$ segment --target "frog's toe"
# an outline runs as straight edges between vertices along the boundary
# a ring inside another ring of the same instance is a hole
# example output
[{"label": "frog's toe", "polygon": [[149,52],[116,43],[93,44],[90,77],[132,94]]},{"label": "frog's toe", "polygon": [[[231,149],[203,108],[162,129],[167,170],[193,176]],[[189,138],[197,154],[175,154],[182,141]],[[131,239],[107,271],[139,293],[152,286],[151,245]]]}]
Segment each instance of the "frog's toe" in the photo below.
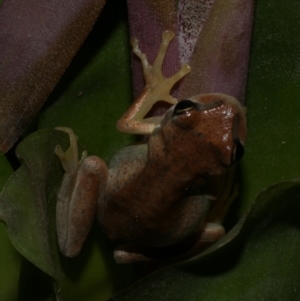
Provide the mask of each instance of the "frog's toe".
[{"label": "frog's toe", "polygon": [[68,134],[70,139],[70,148],[73,147],[77,147],[77,141],[78,139],[74,132],[71,128],[67,127],[55,127],[56,130],[62,131]]},{"label": "frog's toe", "polygon": [[[55,153],[58,157],[60,160],[63,167],[66,172],[72,172],[77,171],[79,163],[78,160],[78,153],[77,138],[72,129],[71,128],[63,127],[57,127],[54,129],[65,132],[69,135],[70,141],[70,145],[68,149],[64,152],[61,146],[59,145],[58,144],[55,148]],[[82,155],[82,159],[83,159],[87,156],[85,152]]]},{"label": "frog's toe", "polygon": [[80,165],[83,161],[88,155],[88,154],[86,150],[82,152],[81,159],[80,159],[79,163]]},{"label": "frog's toe", "polygon": [[65,158],[65,153],[62,149],[61,145],[56,145],[55,149],[55,153],[59,158],[62,162]]},{"label": "frog's toe", "polygon": [[169,42],[175,37],[175,33],[173,31],[169,30],[165,30],[162,34],[163,43],[164,41]]}]

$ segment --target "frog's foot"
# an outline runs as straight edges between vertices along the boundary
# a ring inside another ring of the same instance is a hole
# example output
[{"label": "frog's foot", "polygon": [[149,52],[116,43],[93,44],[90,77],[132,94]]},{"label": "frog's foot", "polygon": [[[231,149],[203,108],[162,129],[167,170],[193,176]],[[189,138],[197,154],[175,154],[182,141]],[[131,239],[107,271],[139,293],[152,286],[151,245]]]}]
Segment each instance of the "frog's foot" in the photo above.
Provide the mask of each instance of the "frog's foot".
[{"label": "frog's foot", "polygon": [[163,101],[173,104],[177,104],[177,99],[171,96],[170,92],[173,86],[181,79],[190,72],[190,66],[186,64],[182,65],[180,70],[171,77],[169,78],[165,78],[162,73],[162,66],[169,44],[174,37],[174,32],[167,30],[162,33],[162,42],[158,53],[153,65],[150,65],[145,54],[141,52],[136,39],[132,39],[131,42],[133,48],[133,52],[141,59],[142,66],[146,85],[141,95],[133,104],[117,123],[117,126],[120,131],[135,134],[151,134],[157,124],[160,122],[161,118],[144,118],[156,102]]},{"label": "frog's foot", "polygon": [[80,161],[78,161],[78,153],[77,138],[72,129],[67,127],[57,127],[54,129],[65,132],[69,135],[70,141],[70,147],[64,152],[61,147],[60,145],[57,145],[55,149],[55,153],[59,158],[64,169],[66,173],[76,173],[80,164],[83,160],[83,159],[87,157],[87,153],[85,150],[82,154],[82,157]]},{"label": "frog's foot", "polygon": [[142,53],[138,45],[138,42],[136,38],[131,39],[131,44],[133,48],[133,52],[139,57],[141,61],[146,85],[145,86],[145,90],[151,89],[152,90],[156,90],[156,93],[161,97],[160,100],[164,100],[173,104],[177,103],[176,99],[170,96],[170,91],[176,82],[183,78],[186,74],[190,72],[190,66],[186,64],[182,65],[181,69],[175,74],[169,78],[165,78],[162,73],[162,67],[168,47],[171,41],[174,37],[174,32],[167,30],[162,33],[162,42],[159,51],[155,60],[152,66],[149,63],[144,53]]}]

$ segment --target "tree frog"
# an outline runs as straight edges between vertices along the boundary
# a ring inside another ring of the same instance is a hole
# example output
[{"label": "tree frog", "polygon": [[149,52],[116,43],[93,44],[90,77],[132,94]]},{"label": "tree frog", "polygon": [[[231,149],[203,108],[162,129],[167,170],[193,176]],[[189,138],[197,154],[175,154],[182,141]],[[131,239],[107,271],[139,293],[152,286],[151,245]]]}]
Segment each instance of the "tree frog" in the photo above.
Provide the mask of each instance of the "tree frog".
[{"label": "tree frog", "polygon": [[[162,37],[162,42],[153,65],[149,64],[145,55],[140,50],[136,39],[131,40],[133,51],[141,60],[146,85],[142,93],[117,123],[117,129],[127,133],[149,135],[148,142],[125,147],[118,152],[107,167],[103,160],[95,156],[87,157],[85,151],[79,163],[76,136],[70,128],[56,128],[68,133],[70,138],[70,147],[65,153],[59,145],[54,149],[65,171],[57,202],[57,230],[60,249],[67,256],[75,256],[79,253],[93,222],[95,214],[103,230],[115,244],[114,257],[117,263],[123,263],[184,257],[199,251],[221,238],[225,232],[221,223],[232,201],[236,194],[232,184],[235,165],[243,156],[246,133],[246,121],[244,109],[238,101],[230,96],[216,93],[198,95],[179,101],[170,95],[170,89],[191,70],[188,65],[182,65],[181,69],[170,78],[164,78],[161,69],[168,46],[175,35],[172,31],[164,31]],[[145,118],[152,106],[159,101],[165,101],[172,105],[164,116]]]}]

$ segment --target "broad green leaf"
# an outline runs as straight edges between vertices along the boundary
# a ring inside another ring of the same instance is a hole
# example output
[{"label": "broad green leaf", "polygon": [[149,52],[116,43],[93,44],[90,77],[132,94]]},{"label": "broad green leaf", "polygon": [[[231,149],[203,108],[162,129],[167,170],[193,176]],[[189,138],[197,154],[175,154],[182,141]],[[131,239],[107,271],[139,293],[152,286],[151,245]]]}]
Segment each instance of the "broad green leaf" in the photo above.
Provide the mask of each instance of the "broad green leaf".
[{"label": "broad green leaf", "polygon": [[[0,284],[0,300],[7,301],[17,300],[18,281],[20,269],[21,261],[21,257],[19,253],[15,250],[10,241],[7,232],[6,226],[2,223],[0,223],[0,242],[1,246],[0,251],[0,267],[1,265],[0,276],[1,281]],[[4,155],[0,155],[0,188],[2,189],[5,183],[11,175],[13,171],[9,163]]]},{"label": "broad green leaf", "polygon": [[249,130],[245,156],[242,162],[242,183],[241,190],[242,198],[239,202],[239,217],[253,201],[259,192],[273,183],[300,177],[300,141],[299,137],[300,131],[300,74],[297,66],[300,55],[300,44],[297,38],[300,31],[300,5],[299,1],[261,0],[256,2],[256,10],[251,55],[246,106],[248,111],[247,116]]},{"label": "broad green leaf", "polygon": [[[55,227],[55,213],[57,190],[62,179],[63,172],[58,159],[54,153],[55,145],[60,144],[65,150],[69,143],[67,134],[54,130],[40,130],[30,135],[20,143],[16,151],[23,165],[17,170],[5,185],[0,196],[0,217],[7,225],[8,233],[13,244],[20,253],[32,263],[24,261],[21,269],[19,292],[24,301],[33,298],[40,300],[56,300],[54,295],[58,288],[49,275],[56,279],[60,283],[65,300],[71,300],[80,297],[88,296],[92,300],[100,298],[104,299],[110,296],[114,285],[118,286],[113,277],[113,272],[118,273],[120,279],[124,278],[127,284],[129,274],[121,276],[123,269],[109,268],[112,264],[112,249],[104,238],[99,227],[95,227],[93,238],[87,243],[79,257],[75,259],[66,259],[61,257],[58,248]],[[101,247],[101,252],[99,252],[99,243]],[[95,288],[91,288],[94,282]],[[127,270],[125,266],[123,272]]]},{"label": "broad green leaf", "polygon": [[0,267],[1,265],[0,276],[1,281],[0,284],[0,300],[7,301],[12,301],[17,300],[18,287],[18,283],[21,264],[22,258],[13,246],[10,241],[7,232],[6,226],[2,223],[0,223],[0,245],[1,243],[0,252]]},{"label": "broad green leaf", "polygon": [[[16,152],[22,163],[22,165],[11,177],[2,190],[0,197],[1,201],[0,214],[1,219],[6,223],[11,241],[19,252],[45,272],[58,280],[60,272],[58,261],[58,256],[55,232],[55,209],[57,189],[62,178],[62,171],[53,150],[62,134],[57,131],[43,131],[30,136],[19,145]],[[64,145],[68,142],[67,137],[65,137]]]}]

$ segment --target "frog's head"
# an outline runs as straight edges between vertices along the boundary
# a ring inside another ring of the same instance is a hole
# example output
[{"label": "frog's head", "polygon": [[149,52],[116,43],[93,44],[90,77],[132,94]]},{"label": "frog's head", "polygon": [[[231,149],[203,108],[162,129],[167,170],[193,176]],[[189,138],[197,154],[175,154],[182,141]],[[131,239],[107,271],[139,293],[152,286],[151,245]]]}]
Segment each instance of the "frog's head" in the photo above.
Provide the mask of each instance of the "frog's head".
[{"label": "frog's head", "polygon": [[245,114],[245,110],[237,100],[231,96],[220,94],[200,94],[179,102],[167,112],[161,123],[161,131],[166,149],[179,159],[185,157],[186,163],[192,169],[194,165],[201,173],[213,175],[223,173],[225,169],[235,164],[243,157],[247,128]]}]

